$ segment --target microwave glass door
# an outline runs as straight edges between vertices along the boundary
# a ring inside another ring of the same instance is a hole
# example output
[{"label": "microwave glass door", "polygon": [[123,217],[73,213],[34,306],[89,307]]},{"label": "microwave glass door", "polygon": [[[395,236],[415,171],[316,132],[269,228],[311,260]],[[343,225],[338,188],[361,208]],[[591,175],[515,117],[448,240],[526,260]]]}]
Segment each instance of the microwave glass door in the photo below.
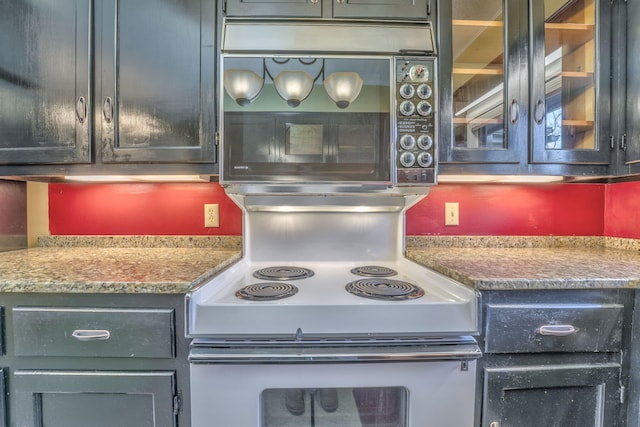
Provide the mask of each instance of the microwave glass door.
[{"label": "microwave glass door", "polygon": [[224,56],[222,79],[222,112],[223,180],[229,182],[239,181],[270,182],[390,182],[390,161],[392,128],[392,57],[339,58],[335,57],[256,57]]}]

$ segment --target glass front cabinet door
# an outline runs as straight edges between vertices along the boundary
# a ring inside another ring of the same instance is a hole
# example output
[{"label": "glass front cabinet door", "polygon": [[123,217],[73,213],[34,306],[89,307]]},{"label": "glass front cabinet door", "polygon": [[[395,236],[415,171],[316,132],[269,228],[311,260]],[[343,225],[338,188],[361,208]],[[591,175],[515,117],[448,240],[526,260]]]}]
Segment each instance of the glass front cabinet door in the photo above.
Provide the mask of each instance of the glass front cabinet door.
[{"label": "glass front cabinet door", "polygon": [[610,156],[608,123],[609,85],[609,60],[606,54],[609,44],[608,1],[596,0],[489,0],[481,2],[454,0],[446,5],[442,2],[441,48],[443,73],[442,88],[443,111],[451,110],[449,117],[442,116],[442,129],[447,130],[441,140],[441,163],[503,164],[502,170],[509,173],[535,170],[535,164],[571,164],[608,165]]},{"label": "glass front cabinet door", "polygon": [[[443,141],[447,139],[447,129],[451,129],[450,141],[441,150],[441,162],[491,163],[519,164],[519,146],[526,141],[518,123],[526,119],[518,105],[522,102],[524,86],[518,77],[523,71],[519,67],[523,62],[520,58],[522,53],[519,44],[520,37],[518,25],[506,26],[507,22],[521,19],[522,14],[515,8],[507,8],[504,0],[491,0],[480,2],[464,0],[452,0],[451,5],[451,37],[441,37],[442,67],[452,66],[450,72],[442,72],[442,83],[450,86],[442,91],[442,101],[445,105],[450,94],[451,109],[450,122],[443,126]],[[451,62],[445,59],[449,49],[451,53]],[[447,31],[447,26],[442,24],[442,31]],[[445,46],[447,40],[451,40],[451,46]],[[449,119],[443,113],[443,121]],[[451,82],[446,80],[450,74]]]}]

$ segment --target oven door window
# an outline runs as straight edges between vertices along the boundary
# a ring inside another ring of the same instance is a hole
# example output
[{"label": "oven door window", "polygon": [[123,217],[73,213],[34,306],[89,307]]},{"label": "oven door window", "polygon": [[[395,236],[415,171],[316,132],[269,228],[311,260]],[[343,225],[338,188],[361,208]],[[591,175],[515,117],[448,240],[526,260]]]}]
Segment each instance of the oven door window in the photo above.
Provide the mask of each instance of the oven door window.
[{"label": "oven door window", "polygon": [[264,390],[261,395],[261,427],[290,427],[319,426],[362,427],[407,427],[407,414],[408,390],[403,387],[368,387],[366,388],[305,388],[271,389]]},{"label": "oven door window", "polygon": [[[223,62],[222,116],[223,179],[227,181],[330,181],[367,181],[390,182],[390,143],[392,135],[391,110],[391,57],[342,58],[248,57],[224,55]],[[311,79],[310,92],[292,101],[285,91],[289,89],[293,92],[303,83],[296,81],[302,74]],[[259,84],[258,88],[241,95],[234,95],[233,79],[238,78],[238,89],[242,88],[242,76],[247,78],[247,84]],[[337,94],[356,90],[357,96],[349,101],[335,100]]]}]

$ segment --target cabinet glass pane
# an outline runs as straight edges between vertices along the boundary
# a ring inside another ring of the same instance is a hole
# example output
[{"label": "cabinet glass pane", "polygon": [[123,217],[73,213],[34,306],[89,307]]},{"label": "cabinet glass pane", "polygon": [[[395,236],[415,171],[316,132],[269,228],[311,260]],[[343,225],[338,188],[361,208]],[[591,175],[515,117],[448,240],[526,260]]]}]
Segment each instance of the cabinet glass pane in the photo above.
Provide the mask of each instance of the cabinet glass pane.
[{"label": "cabinet glass pane", "polygon": [[573,149],[597,149],[594,134],[595,112],[595,5],[595,0],[545,0],[545,23],[544,27],[545,47],[545,109],[537,102],[534,108],[534,118],[538,123],[544,118],[546,122],[545,135],[545,148],[550,150]]},{"label": "cabinet glass pane", "polygon": [[452,4],[453,90],[453,111],[454,149],[495,149],[506,148],[503,125],[504,89],[503,83],[504,75],[504,35],[503,2],[499,0],[476,1],[454,0]]}]

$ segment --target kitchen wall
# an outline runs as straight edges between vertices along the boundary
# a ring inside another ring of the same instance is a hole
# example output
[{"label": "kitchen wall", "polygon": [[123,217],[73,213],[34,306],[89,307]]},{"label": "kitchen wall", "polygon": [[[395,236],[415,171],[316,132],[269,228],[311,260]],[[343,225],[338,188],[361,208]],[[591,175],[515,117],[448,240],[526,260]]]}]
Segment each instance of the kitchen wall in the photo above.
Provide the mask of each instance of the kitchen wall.
[{"label": "kitchen wall", "polygon": [[[221,187],[214,183],[128,183],[124,184],[49,184],[49,230],[52,235],[242,235],[242,220],[241,211],[226,195]],[[219,204],[220,228],[204,228],[204,204],[205,204]]]},{"label": "kitchen wall", "polygon": [[26,247],[27,243],[27,209],[26,186],[25,182],[6,181],[0,180],[0,251],[12,250]]},{"label": "kitchen wall", "polygon": [[[607,236],[640,238],[640,224],[634,219],[640,205],[640,199],[635,197],[640,189],[640,183],[620,183],[616,184],[552,184],[540,185],[484,184],[463,185],[443,184],[433,187],[428,197],[412,208],[407,215],[407,235],[552,235]],[[52,235],[125,235],[140,234],[163,235],[241,235],[241,211],[224,193],[217,183],[151,184],[128,183],[124,184],[49,184],[49,228]],[[217,203],[220,207],[220,228],[204,228],[204,203]],[[456,227],[444,226],[444,202],[458,202],[460,209],[460,225]]]},{"label": "kitchen wall", "polygon": [[606,186],[605,193],[605,224],[604,235],[613,237],[640,238],[640,221],[638,221],[638,213],[640,213],[640,182],[627,182],[625,183],[619,183]]},{"label": "kitchen wall", "polygon": [[[603,235],[604,227],[604,185],[588,184],[509,185],[505,184],[459,185],[443,184],[433,189],[427,198],[407,212],[406,235],[488,235],[545,236],[549,235],[570,236],[584,236]],[[459,202],[459,226],[444,226],[444,206],[446,202]]]}]

